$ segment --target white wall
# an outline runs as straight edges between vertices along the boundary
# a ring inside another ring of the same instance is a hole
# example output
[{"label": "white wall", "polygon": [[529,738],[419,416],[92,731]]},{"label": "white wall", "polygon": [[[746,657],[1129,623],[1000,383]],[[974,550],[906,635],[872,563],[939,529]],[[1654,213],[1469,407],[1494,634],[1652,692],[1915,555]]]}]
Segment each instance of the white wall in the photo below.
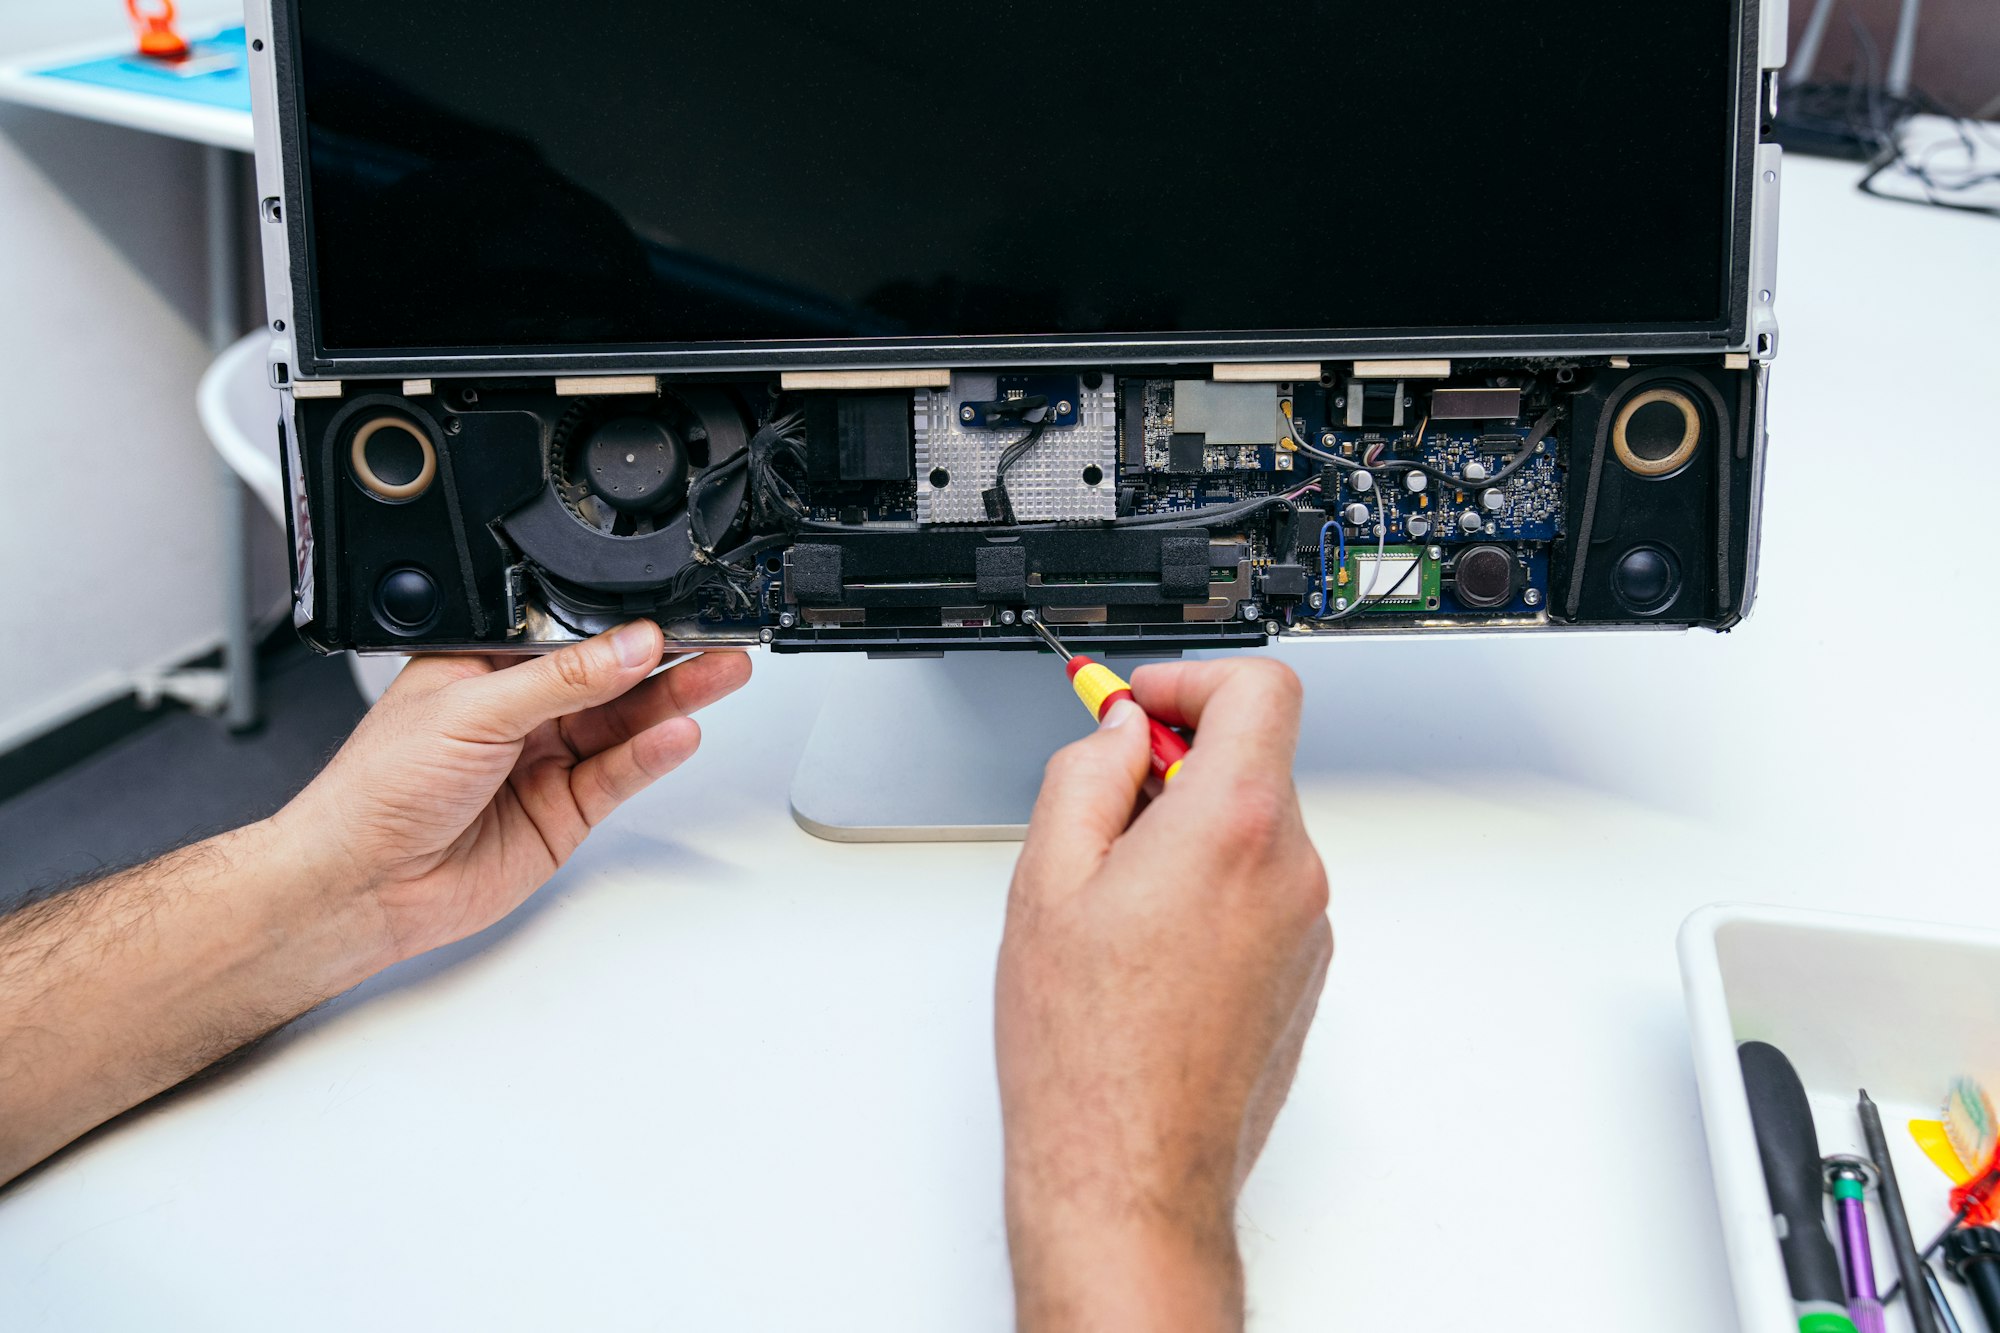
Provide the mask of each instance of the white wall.
[{"label": "white wall", "polygon": [[[219,641],[223,550],[216,530],[221,501],[215,459],[195,416],[192,396],[207,359],[201,161],[197,148],[29,109],[0,105],[0,750],[126,690],[132,674],[196,656]],[[113,0],[0,0],[0,60],[125,33],[124,8]],[[184,15],[227,17],[232,5],[183,5]]]}]

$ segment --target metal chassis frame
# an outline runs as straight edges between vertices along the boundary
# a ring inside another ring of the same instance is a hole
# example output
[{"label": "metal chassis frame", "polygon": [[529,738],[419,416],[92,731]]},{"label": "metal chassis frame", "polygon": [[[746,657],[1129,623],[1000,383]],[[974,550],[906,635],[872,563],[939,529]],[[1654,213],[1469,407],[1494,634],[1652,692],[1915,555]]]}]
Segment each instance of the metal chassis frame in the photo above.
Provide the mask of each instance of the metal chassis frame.
[{"label": "metal chassis frame", "polygon": [[[1729,313],[1723,329],[1604,332],[1442,330],[1424,334],[1358,331],[1326,336],[1175,335],[1125,339],[1043,337],[909,341],[861,339],[792,344],[717,344],[618,351],[316,357],[312,353],[314,316],[307,248],[307,190],[290,37],[297,0],[247,0],[244,17],[250,48],[259,230],[272,342],[267,357],[272,381],[289,399],[299,380],[642,374],[687,378],[810,369],[889,369],[1085,363],[1116,367],[1251,361],[1333,361],[1379,358],[1523,359],[1556,356],[1747,355],[1758,378],[1753,440],[1753,492],[1761,502],[1767,366],[1778,350],[1776,246],[1782,152],[1763,138],[1776,111],[1778,72],[1786,62],[1787,10],[1775,0],[1736,0],[1736,126],[1732,161]],[[1760,502],[1753,514],[1740,614],[1748,614],[1754,597],[1761,522]]]}]

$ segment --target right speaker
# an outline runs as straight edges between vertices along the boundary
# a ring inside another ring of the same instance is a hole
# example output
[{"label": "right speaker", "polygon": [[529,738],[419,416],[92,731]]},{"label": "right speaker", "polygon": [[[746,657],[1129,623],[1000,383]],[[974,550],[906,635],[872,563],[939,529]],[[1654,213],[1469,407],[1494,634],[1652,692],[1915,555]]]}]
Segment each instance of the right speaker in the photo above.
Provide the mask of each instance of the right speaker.
[{"label": "right speaker", "polygon": [[1739,617],[1747,538],[1754,372],[1704,367],[1661,366],[1600,373],[1572,397],[1568,471],[1570,530],[1552,566],[1552,616],[1577,623],[1658,623],[1727,625]]}]

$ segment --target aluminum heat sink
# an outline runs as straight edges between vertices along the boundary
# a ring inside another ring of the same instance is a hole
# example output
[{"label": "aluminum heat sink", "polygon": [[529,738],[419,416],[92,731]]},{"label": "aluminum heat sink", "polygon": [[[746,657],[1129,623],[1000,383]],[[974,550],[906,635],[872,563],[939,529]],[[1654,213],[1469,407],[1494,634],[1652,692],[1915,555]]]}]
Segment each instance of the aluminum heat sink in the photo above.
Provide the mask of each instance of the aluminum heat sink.
[{"label": "aluminum heat sink", "polygon": [[[1096,388],[1079,386],[1076,425],[1047,429],[1035,446],[1009,469],[1007,484],[1016,519],[1023,522],[1109,520],[1116,515],[1117,414],[1114,381],[1107,375]],[[997,461],[1008,446],[1023,436],[1026,426],[986,430],[965,426],[958,413],[962,403],[991,401],[997,397],[996,375],[954,372],[950,391],[919,390],[914,405],[917,516],[920,523],[989,523],[981,493],[992,486]]]}]

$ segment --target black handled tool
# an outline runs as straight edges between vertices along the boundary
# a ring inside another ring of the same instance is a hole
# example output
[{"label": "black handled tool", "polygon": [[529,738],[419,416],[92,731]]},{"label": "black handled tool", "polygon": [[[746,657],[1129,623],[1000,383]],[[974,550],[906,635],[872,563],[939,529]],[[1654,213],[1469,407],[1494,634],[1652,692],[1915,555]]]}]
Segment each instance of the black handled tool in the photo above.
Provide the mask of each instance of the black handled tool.
[{"label": "black handled tool", "polygon": [[1916,1248],[1877,1106],[1864,1090],[1860,1090],[1857,1109],[1868,1153],[1880,1176],[1878,1193],[1915,1333],[1938,1333],[1937,1323],[1923,1276],[1926,1267]]},{"label": "black handled tool", "polygon": [[1775,1217],[1783,1260],[1802,1330],[1808,1333],[1852,1333],[1854,1326],[1848,1315],[1841,1267],[1824,1225],[1822,1164],[1809,1102],[1797,1073],[1782,1052],[1767,1043],[1752,1041],[1739,1045],[1739,1058],[1761,1161]]},{"label": "black handled tool", "polygon": [[1988,1227],[1972,1226],[1961,1228],[1951,1233],[1945,1244],[1945,1262],[1951,1275],[1971,1288],[1989,1329],[1994,1333],[2000,1333],[2000,1232]]}]

